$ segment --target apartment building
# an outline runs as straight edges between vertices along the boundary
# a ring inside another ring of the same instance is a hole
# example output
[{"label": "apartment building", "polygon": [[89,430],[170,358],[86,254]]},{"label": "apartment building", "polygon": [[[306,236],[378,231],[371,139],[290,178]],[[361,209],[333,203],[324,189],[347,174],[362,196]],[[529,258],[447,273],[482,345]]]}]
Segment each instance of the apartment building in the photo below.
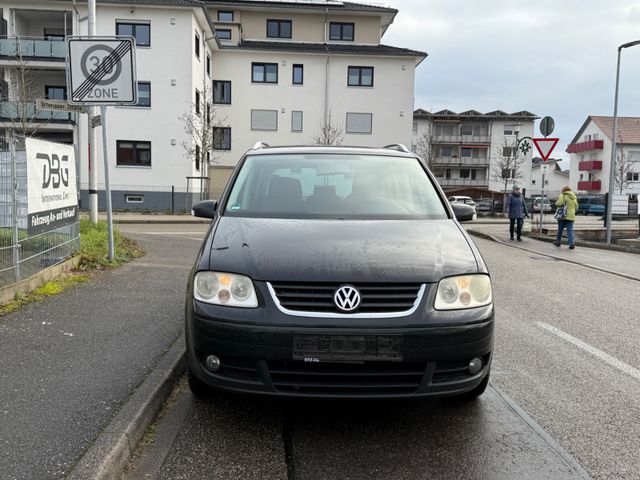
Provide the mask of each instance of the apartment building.
[{"label": "apartment building", "polygon": [[[331,0],[226,1],[160,0],[97,0],[97,36],[131,35],[136,38],[137,75],[139,103],[134,107],[112,107],[108,108],[110,172],[115,197],[130,200],[130,208],[149,207],[151,192],[141,195],[142,187],[187,187],[193,192],[201,188],[203,177],[209,180],[213,196],[219,194],[232,169],[244,152],[260,140],[273,145],[313,144],[327,124],[339,132],[342,145],[377,146],[390,143],[410,144],[415,68],[426,57],[425,53],[381,44],[382,38],[398,11],[391,8]],[[6,2],[1,15],[6,24],[7,43],[20,42],[28,35],[34,45],[57,52],[45,67],[56,66],[56,82],[45,80],[46,73],[31,69],[44,89],[39,94],[47,98],[46,85],[60,87],[49,93],[65,99],[63,35],[87,35],[86,1],[15,0]],[[198,152],[197,158],[186,158],[183,144],[190,142],[179,115],[193,111],[203,98],[212,98],[213,106],[200,114],[210,118],[214,144],[210,152]],[[87,185],[87,117],[65,114],[65,124],[79,148],[82,186]],[[29,61],[30,67],[39,65],[44,60],[35,54]],[[11,62],[11,49],[0,57]],[[102,151],[100,134],[95,149]]]},{"label": "apartment building", "polygon": [[[596,194],[608,193],[610,181],[613,121],[613,117],[592,115],[588,117],[578,131],[566,150],[570,155],[570,184],[573,189],[581,193]],[[618,117],[616,133],[618,154],[616,169],[619,173],[614,181],[615,193],[628,194],[630,202],[636,202],[640,191],[640,117]]]},{"label": "apartment building", "polygon": [[[531,183],[532,149],[523,148],[522,139],[534,136],[534,121],[538,118],[535,114],[525,111],[510,114],[500,110],[489,112],[484,114],[474,110],[458,113],[448,110],[444,110],[433,113],[418,108],[413,114],[412,150],[425,157],[440,184],[447,193],[472,196],[474,198],[492,196],[496,193],[510,191],[514,184],[528,190]],[[534,147],[529,140],[528,145]]]}]

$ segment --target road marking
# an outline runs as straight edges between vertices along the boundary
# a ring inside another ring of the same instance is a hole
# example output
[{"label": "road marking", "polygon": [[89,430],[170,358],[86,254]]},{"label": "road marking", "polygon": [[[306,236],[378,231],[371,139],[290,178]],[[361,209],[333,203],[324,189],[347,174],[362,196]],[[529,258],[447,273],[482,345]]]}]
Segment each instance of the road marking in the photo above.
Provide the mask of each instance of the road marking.
[{"label": "road marking", "polygon": [[536,325],[587,352],[613,367],[640,381],[640,370],[637,369],[617,359],[611,355],[598,349],[583,341],[555,327],[544,322],[535,322]]},{"label": "road marking", "polygon": [[140,232],[142,233],[150,235],[203,235],[207,232],[202,231],[198,232],[194,232]]}]

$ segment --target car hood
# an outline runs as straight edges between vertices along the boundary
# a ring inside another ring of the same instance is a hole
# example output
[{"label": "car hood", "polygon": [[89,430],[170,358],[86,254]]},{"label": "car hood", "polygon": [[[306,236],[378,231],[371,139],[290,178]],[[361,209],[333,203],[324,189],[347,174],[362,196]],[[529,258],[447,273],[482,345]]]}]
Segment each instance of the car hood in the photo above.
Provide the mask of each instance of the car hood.
[{"label": "car hood", "polygon": [[404,220],[400,221],[275,219],[220,217],[212,233],[214,237],[211,245],[209,269],[244,274],[261,281],[398,282],[435,282],[445,276],[478,272],[478,266],[474,253],[460,227],[452,220]]}]

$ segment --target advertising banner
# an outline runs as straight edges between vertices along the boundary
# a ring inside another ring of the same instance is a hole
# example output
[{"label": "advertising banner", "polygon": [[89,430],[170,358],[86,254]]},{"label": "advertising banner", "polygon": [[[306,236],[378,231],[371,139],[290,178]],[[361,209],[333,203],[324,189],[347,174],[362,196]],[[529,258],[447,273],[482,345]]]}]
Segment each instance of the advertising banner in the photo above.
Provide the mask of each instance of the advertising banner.
[{"label": "advertising banner", "polygon": [[74,150],[72,145],[58,144],[31,138],[27,138],[25,143],[27,158],[28,223],[27,227],[28,233],[32,235],[48,231],[77,222],[78,218],[78,204]]}]

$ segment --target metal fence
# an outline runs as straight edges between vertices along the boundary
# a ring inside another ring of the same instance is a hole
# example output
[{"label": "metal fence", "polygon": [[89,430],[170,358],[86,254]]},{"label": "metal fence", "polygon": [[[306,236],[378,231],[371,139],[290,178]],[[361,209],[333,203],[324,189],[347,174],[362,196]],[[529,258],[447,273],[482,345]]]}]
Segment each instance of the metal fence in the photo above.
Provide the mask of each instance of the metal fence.
[{"label": "metal fence", "polygon": [[[194,203],[209,198],[208,189],[209,181],[208,177],[202,177],[202,182],[191,176],[187,181],[187,187],[182,187],[173,185],[169,186],[131,185],[111,185],[111,192],[112,210],[122,212],[146,212],[169,213],[189,213]],[[80,210],[89,210],[89,196],[88,185],[83,184],[80,189]],[[106,204],[105,199],[105,188],[103,184],[98,184],[98,210],[104,210]],[[196,186],[190,188],[189,183]],[[203,189],[199,189],[201,182]]]},{"label": "metal fence", "polygon": [[0,138],[0,286],[7,285],[36,274],[40,271],[63,261],[78,251],[80,235],[78,222],[34,235],[29,235],[27,228],[27,201],[28,197],[27,162],[24,137],[13,137],[8,139]]}]

